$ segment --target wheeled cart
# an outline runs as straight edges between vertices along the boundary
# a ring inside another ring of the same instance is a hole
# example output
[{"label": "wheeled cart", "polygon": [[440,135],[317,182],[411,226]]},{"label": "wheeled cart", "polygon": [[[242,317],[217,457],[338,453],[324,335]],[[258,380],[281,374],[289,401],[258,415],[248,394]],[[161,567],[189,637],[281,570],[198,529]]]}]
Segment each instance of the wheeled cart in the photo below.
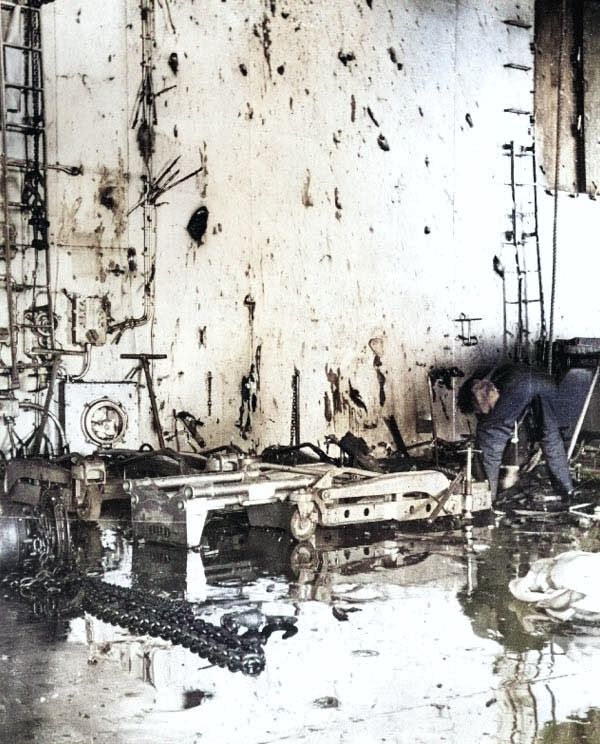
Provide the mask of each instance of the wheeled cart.
[{"label": "wheeled cart", "polygon": [[193,548],[199,546],[208,512],[246,509],[253,525],[274,525],[273,514],[286,514],[287,525],[296,540],[305,540],[312,536],[318,526],[336,526],[394,520],[400,522],[433,521],[442,516],[455,518],[468,517],[491,509],[491,494],[487,482],[473,482],[470,477],[470,466],[451,480],[443,471],[432,469],[381,474],[370,471],[321,463],[290,467],[248,460],[239,471],[150,478],[125,481],[124,488],[130,494],[134,535],[138,539]]}]

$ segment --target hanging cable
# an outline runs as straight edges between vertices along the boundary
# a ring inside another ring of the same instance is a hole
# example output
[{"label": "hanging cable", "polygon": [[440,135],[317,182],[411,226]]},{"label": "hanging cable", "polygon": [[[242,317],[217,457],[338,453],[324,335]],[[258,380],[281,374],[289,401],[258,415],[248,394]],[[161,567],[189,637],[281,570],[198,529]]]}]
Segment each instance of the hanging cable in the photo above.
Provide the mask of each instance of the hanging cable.
[{"label": "hanging cable", "polygon": [[548,371],[552,371],[553,356],[552,351],[554,328],[554,317],[556,290],[556,275],[558,244],[558,209],[561,154],[561,134],[562,100],[563,65],[566,30],[565,32],[566,0],[562,0],[560,14],[560,38],[557,75],[556,131],[555,148],[554,183],[553,225],[552,250],[551,291],[548,337]]}]

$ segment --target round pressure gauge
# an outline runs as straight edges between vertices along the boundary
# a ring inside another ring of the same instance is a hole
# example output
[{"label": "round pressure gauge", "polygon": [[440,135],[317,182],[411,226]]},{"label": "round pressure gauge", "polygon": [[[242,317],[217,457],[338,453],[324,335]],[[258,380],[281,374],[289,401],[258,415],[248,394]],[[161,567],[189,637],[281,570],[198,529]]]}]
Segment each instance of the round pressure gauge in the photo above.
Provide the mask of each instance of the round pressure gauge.
[{"label": "round pressure gauge", "polygon": [[124,437],[127,427],[127,415],[121,405],[106,396],[91,403],[86,404],[81,416],[81,426],[87,440],[97,445],[104,447],[112,446]]}]

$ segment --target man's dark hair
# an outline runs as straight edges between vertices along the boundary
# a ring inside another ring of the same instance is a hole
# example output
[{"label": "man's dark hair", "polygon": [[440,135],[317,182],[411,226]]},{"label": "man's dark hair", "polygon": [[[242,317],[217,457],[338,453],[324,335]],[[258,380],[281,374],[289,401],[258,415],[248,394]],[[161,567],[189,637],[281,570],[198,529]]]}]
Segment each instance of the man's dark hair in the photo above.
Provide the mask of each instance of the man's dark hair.
[{"label": "man's dark hair", "polygon": [[478,375],[473,375],[464,382],[459,389],[457,395],[457,405],[460,411],[465,415],[467,415],[475,413],[475,401],[472,390],[473,385],[476,380],[482,378]]}]

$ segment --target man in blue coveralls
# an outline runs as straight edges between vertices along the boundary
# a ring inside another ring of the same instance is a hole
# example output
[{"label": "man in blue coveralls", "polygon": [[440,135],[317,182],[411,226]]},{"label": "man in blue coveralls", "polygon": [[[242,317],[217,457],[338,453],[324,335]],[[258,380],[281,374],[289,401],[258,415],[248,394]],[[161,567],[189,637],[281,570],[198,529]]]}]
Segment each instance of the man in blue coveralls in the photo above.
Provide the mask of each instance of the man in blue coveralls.
[{"label": "man in blue coveralls", "polygon": [[525,410],[530,404],[534,404],[540,417],[541,433],[540,444],[548,467],[555,480],[563,503],[569,503],[573,496],[573,484],[569,470],[564,437],[573,430],[573,403],[549,374],[523,364],[509,363],[495,368],[485,374],[477,374],[469,378],[459,389],[457,404],[464,414],[474,413],[477,418],[476,437],[481,450],[484,469],[489,482],[493,501],[497,495],[500,468],[505,448]]}]

